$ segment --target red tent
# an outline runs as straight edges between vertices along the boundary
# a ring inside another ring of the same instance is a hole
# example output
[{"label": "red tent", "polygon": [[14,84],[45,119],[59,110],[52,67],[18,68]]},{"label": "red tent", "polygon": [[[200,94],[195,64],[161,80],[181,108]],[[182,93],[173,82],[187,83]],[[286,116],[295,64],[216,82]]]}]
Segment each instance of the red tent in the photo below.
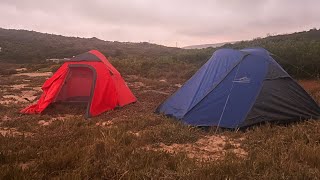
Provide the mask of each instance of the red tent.
[{"label": "red tent", "polygon": [[69,61],[64,63],[56,72],[53,76],[46,81],[42,87],[43,93],[38,102],[20,111],[23,113],[30,114],[40,113],[46,109],[48,105],[54,102],[84,102],[88,103],[87,112],[87,117],[98,115],[106,111],[113,109],[117,106],[123,106],[136,101],[135,97],[127,86],[120,74],[110,63],[103,54],[96,50],[92,50],[74,57]]}]

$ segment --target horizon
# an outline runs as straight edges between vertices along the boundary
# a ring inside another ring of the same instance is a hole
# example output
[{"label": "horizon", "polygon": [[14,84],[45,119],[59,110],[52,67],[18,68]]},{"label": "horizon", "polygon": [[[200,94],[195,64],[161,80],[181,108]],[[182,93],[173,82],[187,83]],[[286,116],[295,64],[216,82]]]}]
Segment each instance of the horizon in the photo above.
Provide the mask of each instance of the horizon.
[{"label": "horizon", "polygon": [[[36,31],[37,30],[22,29],[8,28],[0,27],[0,29],[10,30],[25,31],[40,33],[45,34],[60,36],[72,38],[82,38],[87,39],[96,38],[103,41],[115,42],[126,43],[147,43],[152,44],[159,45],[172,48],[176,48],[176,46],[169,46],[161,44],[153,43],[154,42],[138,41],[122,41],[103,39],[97,37],[91,36],[93,37],[85,37],[69,35],[57,34],[53,33]],[[242,41],[249,41],[253,40],[257,38],[265,38],[269,36],[274,36],[290,34],[295,33],[305,32],[309,31],[313,29],[318,29],[318,27],[313,27],[315,28],[305,29],[300,31],[292,32],[288,32],[277,34],[267,34],[266,36],[260,37],[255,37],[251,39],[244,39],[236,41],[220,42],[213,43],[197,44],[193,44],[181,47],[177,46],[177,48],[186,48],[194,46],[199,46],[212,45],[228,43],[234,43]]]},{"label": "horizon", "polygon": [[89,2],[71,0],[66,2],[58,1],[47,1],[44,3],[38,0],[32,0],[27,2],[23,2],[15,0],[5,0],[0,2],[0,14],[3,18],[0,22],[0,27],[7,29],[21,29],[45,33],[67,36],[88,38],[95,37],[100,39],[109,41],[132,42],[147,42],[172,47],[184,47],[192,45],[212,44],[245,40],[250,40],[259,37],[265,37],[269,34],[284,34],[302,31],[320,26],[320,13],[317,9],[320,3],[311,0],[307,0],[303,2],[298,0],[288,0],[278,1],[274,0],[258,1],[246,0],[245,2],[232,0],[226,1],[216,0],[212,1],[208,0],[204,0],[196,3],[190,0],[179,0],[171,1],[167,0],[150,2],[145,0],[133,0],[129,1],[121,0],[116,2],[95,0]]}]

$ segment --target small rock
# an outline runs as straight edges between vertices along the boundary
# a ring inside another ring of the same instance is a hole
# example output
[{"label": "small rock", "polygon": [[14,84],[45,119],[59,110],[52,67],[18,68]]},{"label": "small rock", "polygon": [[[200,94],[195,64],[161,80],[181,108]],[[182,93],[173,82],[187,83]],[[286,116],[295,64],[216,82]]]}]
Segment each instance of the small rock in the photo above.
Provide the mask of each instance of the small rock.
[{"label": "small rock", "polygon": [[39,125],[42,125],[47,121],[41,120],[39,121],[38,122]]},{"label": "small rock", "polygon": [[50,125],[51,122],[47,122],[43,123],[43,126],[47,126]]},{"label": "small rock", "polygon": [[176,84],[173,86],[179,87],[179,88],[183,86],[180,84]]},{"label": "small rock", "polygon": [[138,132],[128,131],[127,133],[131,134],[137,137],[140,137],[142,135]]},{"label": "small rock", "polygon": [[50,122],[43,121],[45,120],[42,120],[38,121],[38,124],[43,126],[47,126],[51,124],[51,120]]},{"label": "small rock", "polygon": [[111,121],[107,121],[105,122],[104,123],[103,121],[102,126],[108,126],[113,125],[113,122]]}]

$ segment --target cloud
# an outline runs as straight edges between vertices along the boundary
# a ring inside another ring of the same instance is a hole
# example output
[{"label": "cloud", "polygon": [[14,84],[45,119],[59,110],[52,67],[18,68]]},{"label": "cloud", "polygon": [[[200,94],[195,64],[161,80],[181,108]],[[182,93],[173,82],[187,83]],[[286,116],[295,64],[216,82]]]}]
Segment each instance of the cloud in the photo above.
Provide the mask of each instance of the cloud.
[{"label": "cloud", "polygon": [[201,0],[197,1],[189,0],[161,0],[156,1],[144,0],[93,0],[89,1],[81,0],[70,0],[66,1],[58,0],[49,0],[45,1],[39,0],[2,0],[0,3],[0,26],[7,28],[19,28],[73,36],[96,37],[107,40],[128,41],[150,41],[156,43],[174,46],[177,41],[180,46],[194,44],[249,39],[259,36],[264,36],[268,33],[282,33],[298,31],[320,26],[320,13],[317,9],[320,5],[320,1],[308,0],[241,0]]}]

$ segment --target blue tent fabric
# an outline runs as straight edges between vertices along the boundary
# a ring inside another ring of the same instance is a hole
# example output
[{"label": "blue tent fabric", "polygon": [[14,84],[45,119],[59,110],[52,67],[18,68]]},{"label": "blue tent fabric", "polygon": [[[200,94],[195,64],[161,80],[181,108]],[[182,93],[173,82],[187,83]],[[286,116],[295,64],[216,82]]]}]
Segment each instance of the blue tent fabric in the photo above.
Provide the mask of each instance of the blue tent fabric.
[{"label": "blue tent fabric", "polygon": [[[277,120],[277,115],[287,114],[285,117],[281,116],[280,120],[299,118],[311,118],[320,116],[320,108],[314,101],[290,76],[271,56],[269,52],[261,48],[252,48],[243,50],[223,49],[217,50],[209,60],[197,71],[195,75],[188,80],[181,88],[157,108],[156,112],[175,117],[187,124],[197,126],[216,126],[228,128],[238,128],[251,125],[263,121],[269,121],[265,118],[268,117],[270,121]],[[286,97],[279,103],[275,103],[275,97],[279,96]],[[300,103],[301,106],[299,110],[294,108],[294,103]],[[264,107],[269,107],[269,111],[263,111]],[[279,85],[279,82],[282,82],[280,89],[275,88]],[[272,93],[267,93],[269,89],[273,89]],[[279,79],[285,79],[285,82],[279,81]],[[270,108],[274,106],[278,108]]]},{"label": "blue tent fabric", "polygon": [[[171,115],[179,119],[183,117],[186,113],[206,95],[206,93],[222,80],[231,69],[233,69],[246,54],[242,52],[230,49],[223,49],[213,54],[213,55],[208,62],[203,65],[201,69],[196,72],[194,76],[186,83],[172,96],[167,100],[165,104],[161,105],[161,111],[165,111],[167,115]],[[217,61],[213,61],[214,58]],[[211,68],[215,66],[217,68]],[[187,94],[188,98],[185,98]]]}]

